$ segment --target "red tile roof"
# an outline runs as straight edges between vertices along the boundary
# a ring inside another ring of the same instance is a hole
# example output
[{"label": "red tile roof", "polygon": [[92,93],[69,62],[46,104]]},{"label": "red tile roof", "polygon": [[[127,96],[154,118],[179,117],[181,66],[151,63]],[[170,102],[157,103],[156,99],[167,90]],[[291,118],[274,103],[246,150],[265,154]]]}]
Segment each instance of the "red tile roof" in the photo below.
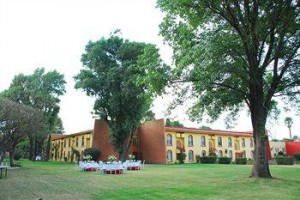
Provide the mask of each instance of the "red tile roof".
[{"label": "red tile roof", "polygon": [[171,132],[184,133],[196,133],[200,134],[217,135],[235,136],[253,137],[253,133],[252,131],[242,132],[233,131],[215,130],[208,130],[192,128],[184,128],[186,127],[181,128],[169,127],[165,127],[165,131]]},{"label": "red tile roof", "polygon": [[60,139],[72,137],[80,135],[83,135],[88,133],[92,133],[93,132],[92,128],[91,130],[82,131],[77,133],[69,134],[51,134],[51,140],[55,140]]}]

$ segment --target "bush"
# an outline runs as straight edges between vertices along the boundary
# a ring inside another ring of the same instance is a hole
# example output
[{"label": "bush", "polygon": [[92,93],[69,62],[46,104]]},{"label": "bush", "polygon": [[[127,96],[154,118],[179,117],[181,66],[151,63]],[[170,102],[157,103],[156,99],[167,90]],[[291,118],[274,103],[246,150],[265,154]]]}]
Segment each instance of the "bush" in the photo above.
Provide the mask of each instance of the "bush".
[{"label": "bush", "polygon": [[84,156],[90,155],[92,156],[91,160],[97,161],[101,154],[101,151],[99,149],[95,148],[86,148],[83,153]]},{"label": "bush", "polygon": [[209,163],[215,163],[217,159],[217,157],[215,156],[203,156],[205,157],[200,157],[200,162],[204,164]]},{"label": "bush", "polygon": [[300,161],[300,152],[296,153],[295,152],[294,156],[296,160]]},{"label": "bush", "polygon": [[179,160],[179,164],[183,164],[185,159],[186,159],[186,154],[185,153],[181,153],[179,154],[177,159]]},{"label": "bush", "polygon": [[247,158],[236,158],[235,161],[236,164],[242,165],[246,165],[247,163]]},{"label": "bush", "polygon": [[278,165],[293,165],[294,163],[294,158],[290,157],[276,157],[275,159]]},{"label": "bush", "polygon": [[23,157],[22,151],[20,150],[16,150],[14,154],[14,160],[18,161],[19,160]]},{"label": "bush", "polygon": [[196,162],[199,163],[200,163],[201,157],[200,155],[196,155]]},{"label": "bush", "polygon": [[218,159],[218,163],[221,164],[230,164],[232,159],[233,158],[227,157],[219,157]]}]

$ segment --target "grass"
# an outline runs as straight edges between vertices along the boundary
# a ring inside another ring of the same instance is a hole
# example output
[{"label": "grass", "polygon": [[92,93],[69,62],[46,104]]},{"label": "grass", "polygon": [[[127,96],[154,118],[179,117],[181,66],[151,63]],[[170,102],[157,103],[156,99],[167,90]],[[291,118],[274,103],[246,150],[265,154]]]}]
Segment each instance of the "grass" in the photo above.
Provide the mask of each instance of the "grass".
[{"label": "grass", "polygon": [[248,178],[252,166],[230,165],[205,164],[165,165],[146,165],[144,170],[136,171],[128,171],[128,173],[121,175],[103,175],[97,172],[86,172],[78,171],[74,164],[59,162],[33,162],[22,160],[22,167],[17,169],[10,169],[8,173],[8,177],[0,179],[0,199],[11,200],[15,200],[19,199],[26,200],[33,200],[43,198],[43,200],[54,199],[52,200],[63,199],[82,200],[89,199],[93,200],[100,199],[169,199],[175,200],[204,199],[208,200],[221,199],[227,200],[236,199],[285,199],[294,200],[299,199],[300,193],[300,165],[288,166],[283,166],[271,165],[271,173],[275,178],[270,180],[262,179]]}]

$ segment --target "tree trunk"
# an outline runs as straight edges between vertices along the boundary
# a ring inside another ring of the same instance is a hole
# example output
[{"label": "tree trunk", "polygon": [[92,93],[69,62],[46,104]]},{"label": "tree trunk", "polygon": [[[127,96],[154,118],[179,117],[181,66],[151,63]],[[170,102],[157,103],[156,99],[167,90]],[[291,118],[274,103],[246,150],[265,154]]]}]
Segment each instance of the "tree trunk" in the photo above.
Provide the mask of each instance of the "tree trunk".
[{"label": "tree trunk", "polygon": [[51,143],[51,136],[49,133],[48,137],[47,146],[46,152],[46,156],[45,160],[48,161],[50,159],[50,155]]},{"label": "tree trunk", "polygon": [[12,168],[14,165],[14,159],[15,147],[16,146],[12,147],[11,151],[9,151],[9,155],[10,165]]},{"label": "tree trunk", "polygon": [[268,138],[266,134],[266,130],[265,127],[268,114],[268,108],[265,107],[264,100],[263,84],[262,77],[256,76],[252,81],[253,85],[251,85],[250,90],[251,95],[250,102],[250,108],[252,124],[253,128],[254,146],[254,162],[250,177],[268,178],[272,178],[270,173],[268,160],[267,149],[267,142]]},{"label": "tree trunk", "polygon": [[34,141],[33,137],[29,136],[29,160],[35,161],[33,160],[35,160],[34,157]]}]

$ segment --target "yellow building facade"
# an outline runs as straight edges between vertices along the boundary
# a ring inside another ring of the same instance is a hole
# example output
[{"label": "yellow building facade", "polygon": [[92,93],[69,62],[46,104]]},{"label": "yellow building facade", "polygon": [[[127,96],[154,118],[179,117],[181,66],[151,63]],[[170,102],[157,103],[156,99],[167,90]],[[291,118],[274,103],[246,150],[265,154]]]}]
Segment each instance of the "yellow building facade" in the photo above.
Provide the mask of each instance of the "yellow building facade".
[{"label": "yellow building facade", "polygon": [[254,146],[253,137],[251,132],[238,132],[215,130],[205,130],[197,129],[181,128],[177,128],[165,127],[166,146],[167,162],[170,163],[176,162],[178,154],[184,152],[187,156],[185,162],[196,162],[196,157],[197,155],[201,157],[208,156],[210,152],[214,152],[218,157],[231,157],[233,161],[237,157],[245,157],[248,159],[253,159],[254,151]]},{"label": "yellow building facade", "polygon": [[[72,149],[73,149],[79,152],[81,157],[83,156],[83,152],[85,148],[90,148],[92,143],[93,137],[93,130],[88,130],[82,132],[71,134],[52,134],[51,151],[51,158],[52,160],[61,161],[68,161],[68,162],[72,161]],[[76,160],[73,156],[73,160],[75,161]]]}]

